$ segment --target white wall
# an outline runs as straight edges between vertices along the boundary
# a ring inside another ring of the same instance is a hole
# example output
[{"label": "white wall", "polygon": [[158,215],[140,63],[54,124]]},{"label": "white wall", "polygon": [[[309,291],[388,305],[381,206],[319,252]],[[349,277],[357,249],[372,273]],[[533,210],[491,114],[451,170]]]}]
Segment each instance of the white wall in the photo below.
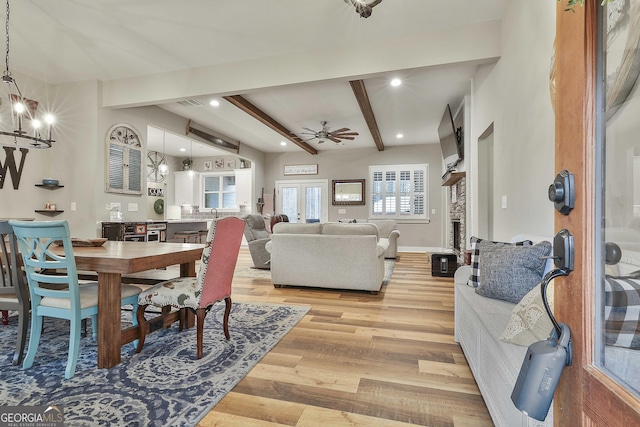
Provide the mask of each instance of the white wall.
[{"label": "white wall", "polygon": [[[547,198],[547,190],[556,173],[554,169],[555,119],[550,98],[549,77],[555,31],[555,2],[535,2],[527,0],[512,0],[502,23],[502,57],[495,65],[482,67],[473,81],[472,100],[473,110],[471,128],[470,149],[471,159],[466,161],[467,173],[471,178],[470,199],[473,206],[478,197],[477,142],[481,134],[493,123],[494,127],[494,238],[504,240],[522,232],[550,236],[554,234],[553,207]],[[477,210],[472,207],[467,239],[478,231]],[[501,209],[501,196],[507,196],[507,209]]]},{"label": "white wall", "polygon": [[[120,109],[110,109],[100,108],[100,83],[95,81],[52,86],[14,72],[25,97],[39,101],[39,111],[52,111],[57,118],[53,136],[56,141],[51,149],[39,150],[32,149],[27,154],[18,190],[14,190],[12,178],[8,175],[0,192],[0,218],[33,218],[37,220],[63,219],[69,221],[73,236],[89,238],[100,235],[100,221],[109,220],[109,212],[104,208],[108,203],[119,202],[123,208],[123,219],[127,221],[138,221],[157,217],[148,201],[145,181],[142,195],[125,195],[105,192],[105,179],[106,133],[113,124],[123,122],[131,125],[140,133],[146,157],[146,135],[147,125],[153,125],[183,135],[187,120],[158,107],[147,107]],[[256,185],[261,187],[264,173],[261,164],[264,154],[244,145],[238,155],[260,163],[256,168]],[[57,178],[64,187],[57,190],[46,190],[34,186],[46,177]],[[52,217],[36,213],[34,209],[43,209],[47,201],[54,202],[64,213]],[[10,123],[7,106],[7,102],[0,105],[0,118],[3,123]],[[133,213],[126,210],[129,203],[138,203],[138,211]],[[5,150],[0,150],[0,163],[6,164]],[[21,154],[17,151],[16,162],[20,162]],[[77,211],[71,211],[71,203],[76,205]]]},{"label": "white wall", "polygon": [[[38,150],[33,149],[28,152],[18,190],[13,190],[12,177],[7,177],[0,192],[0,217],[11,218],[34,218],[38,220],[65,219],[69,220],[75,237],[94,237],[96,185],[95,187],[96,164],[100,164],[101,158],[94,143],[97,126],[98,96],[97,84],[92,82],[55,86],[50,86],[29,77],[13,73],[18,82],[25,97],[36,100],[40,103],[38,111],[52,111],[57,120],[54,130],[53,137],[56,141],[51,149]],[[35,213],[34,209],[43,209],[47,201],[56,202],[57,208],[66,212],[53,217]],[[56,190],[47,190],[35,187],[45,177],[52,177],[59,180],[63,188]],[[8,103],[3,102],[0,108],[3,123],[10,123],[8,112]],[[70,209],[72,200],[77,203],[78,210],[73,213]],[[0,162],[6,162],[4,150],[0,150]]]},{"label": "white wall", "polygon": [[[332,179],[366,179],[366,186],[370,184],[368,173],[369,165],[407,164],[422,163],[429,163],[429,213],[433,208],[437,212],[431,215],[430,223],[411,221],[399,221],[398,227],[401,234],[397,245],[407,248],[439,248],[443,247],[442,222],[446,216],[443,193],[445,187],[441,187],[441,174],[442,154],[438,144],[428,144],[420,146],[389,147],[380,153],[376,148],[322,151],[317,155],[311,155],[305,152],[267,155],[265,165],[266,172],[265,182],[269,187],[265,188],[265,192],[272,192],[276,180],[317,179],[328,179],[330,188]],[[370,204],[363,206],[332,206],[329,201],[329,221],[337,221],[344,218],[367,218]],[[318,164],[318,175],[283,176],[284,165],[295,165],[298,164]],[[346,214],[339,214],[337,209],[346,209]]]}]

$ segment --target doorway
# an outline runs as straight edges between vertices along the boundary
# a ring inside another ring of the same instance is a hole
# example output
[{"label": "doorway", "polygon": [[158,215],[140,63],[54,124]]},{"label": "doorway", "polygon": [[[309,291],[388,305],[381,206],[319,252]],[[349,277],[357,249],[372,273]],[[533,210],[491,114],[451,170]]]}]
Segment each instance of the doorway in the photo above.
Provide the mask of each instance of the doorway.
[{"label": "doorway", "polygon": [[328,180],[302,180],[288,181],[276,181],[276,211],[283,214],[287,215],[290,223],[303,223],[328,222]]},{"label": "doorway", "polygon": [[478,224],[477,235],[493,241],[494,198],[494,186],[493,177],[494,165],[493,161],[494,157],[494,139],[493,122],[478,139]]}]

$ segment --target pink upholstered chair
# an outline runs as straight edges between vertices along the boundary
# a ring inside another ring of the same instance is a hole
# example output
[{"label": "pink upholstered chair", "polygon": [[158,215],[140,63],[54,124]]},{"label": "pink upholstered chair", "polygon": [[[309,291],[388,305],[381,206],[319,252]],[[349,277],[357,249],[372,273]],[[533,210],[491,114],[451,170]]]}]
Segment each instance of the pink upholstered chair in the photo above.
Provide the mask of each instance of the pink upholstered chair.
[{"label": "pink upholstered chair", "polygon": [[140,335],[136,352],[141,352],[145,340],[145,336],[149,333],[151,321],[146,321],[144,315],[147,304],[162,307],[169,306],[180,311],[180,330],[182,330],[186,317],[186,309],[195,312],[197,323],[197,358],[201,359],[203,352],[203,331],[205,316],[215,303],[224,299],[226,304],[223,323],[225,337],[229,340],[228,320],[231,309],[231,286],[245,224],[244,220],[234,217],[228,217],[213,222],[208,233],[197,277],[184,277],[163,282],[148,289],[139,295],[137,315],[139,326]]}]

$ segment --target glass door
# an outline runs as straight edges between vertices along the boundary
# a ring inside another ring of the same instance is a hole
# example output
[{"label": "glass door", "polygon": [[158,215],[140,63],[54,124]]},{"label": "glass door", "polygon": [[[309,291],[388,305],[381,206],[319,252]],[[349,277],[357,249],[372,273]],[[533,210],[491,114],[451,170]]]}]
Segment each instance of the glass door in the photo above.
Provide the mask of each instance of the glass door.
[{"label": "glass door", "polygon": [[276,181],[276,187],[277,191],[276,198],[276,213],[287,215],[289,222],[294,223],[300,222],[305,223],[324,222],[328,221],[328,180],[304,180],[302,181]]},{"label": "glass door", "polygon": [[556,279],[554,316],[570,326],[573,345],[573,365],[565,368],[554,399],[554,424],[560,426],[640,425],[640,373],[639,342],[640,285],[638,281],[640,236],[635,196],[639,187],[635,156],[640,156],[638,113],[640,106],[640,95],[637,82],[639,70],[636,57],[640,38],[640,2],[623,0],[602,6],[600,1],[584,2],[584,7],[576,7],[574,13],[564,11],[567,1],[558,2],[556,44],[555,101],[556,125],[555,171],[568,170],[575,174],[575,207],[569,215],[555,214],[555,230],[566,228],[573,234],[575,245],[575,269],[566,277]]}]

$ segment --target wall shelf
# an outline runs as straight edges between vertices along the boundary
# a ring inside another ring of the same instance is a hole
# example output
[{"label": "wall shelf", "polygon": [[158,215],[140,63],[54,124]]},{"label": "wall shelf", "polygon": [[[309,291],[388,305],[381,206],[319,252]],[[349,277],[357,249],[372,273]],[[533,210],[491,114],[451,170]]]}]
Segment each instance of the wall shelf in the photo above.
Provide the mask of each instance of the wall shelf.
[{"label": "wall shelf", "polygon": [[450,186],[454,184],[462,178],[466,176],[466,172],[461,172],[449,171],[443,176],[443,180],[441,186]]},{"label": "wall shelf", "polygon": [[57,215],[64,212],[64,210],[55,210],[47,209],[44,209],[40,210],[35,210],[36,213],[38,213],[53,216]]},{"label": "wall shelf", "polygon": [[63,185],[51,185],[39,184],[35,184],[36,187],[44,188],[49,190],[53,190],[57,189],[62,188],[65,186]]}]

